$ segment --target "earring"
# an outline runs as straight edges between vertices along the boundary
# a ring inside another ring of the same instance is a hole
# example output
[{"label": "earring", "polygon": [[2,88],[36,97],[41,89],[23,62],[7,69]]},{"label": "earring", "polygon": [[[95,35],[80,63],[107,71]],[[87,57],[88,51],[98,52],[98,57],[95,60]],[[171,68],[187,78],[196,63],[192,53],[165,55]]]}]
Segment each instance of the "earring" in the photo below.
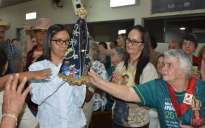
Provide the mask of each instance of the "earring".
[{"label": "earring", "polygon": [[183,79],[186,77],[182,76],[182,80]]}]

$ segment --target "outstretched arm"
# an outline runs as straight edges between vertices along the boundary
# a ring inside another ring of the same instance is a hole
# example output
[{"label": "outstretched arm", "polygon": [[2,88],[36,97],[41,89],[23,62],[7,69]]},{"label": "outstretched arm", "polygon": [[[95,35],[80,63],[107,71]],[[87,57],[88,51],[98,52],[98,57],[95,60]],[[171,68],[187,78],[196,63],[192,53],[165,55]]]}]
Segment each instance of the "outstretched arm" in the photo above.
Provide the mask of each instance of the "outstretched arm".
[{"label": "outstretched arm", "polygon": [[[20,73],[19,74],[19,80],[20,84],[22,82],[24,77],[28,78],[27,79],[27,81],[30,81],[32,79],[38,80],[45,79],[49,79],[51,78],[44,76],[46,75],[50,73],[51,73],[51,69],[44,69],[46,70],[35,71],[31,71]],[[0,82],[1,80],[0,84],[0,88],[3,88],[5,85],[9,77],[12,76],[14,78],[16,74],[16,73],[12,74],[9,74],[3,77],[0,77]]]},{"label": "outstretched arm", "polygon": [[134,102],[141,102],[140,98],[139,97],[136,92],[135,92],[133,88],[122,85],[115,84],[101,79],[101,78],[97,76],[95,72],[92,70],[91,69],[89,73],[88,71],[88,75],[92,78],[90,78],[90,82],[99,88],[112,95],[116,97],[125,101]]}]

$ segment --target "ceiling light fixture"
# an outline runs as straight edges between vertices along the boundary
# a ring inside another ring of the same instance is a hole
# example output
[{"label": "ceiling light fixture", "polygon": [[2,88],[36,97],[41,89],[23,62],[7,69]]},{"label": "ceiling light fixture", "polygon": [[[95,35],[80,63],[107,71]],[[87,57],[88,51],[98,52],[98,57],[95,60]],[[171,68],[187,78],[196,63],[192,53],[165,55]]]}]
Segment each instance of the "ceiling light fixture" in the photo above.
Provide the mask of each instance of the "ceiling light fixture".
[{"label": "ceiling light fixture", "polygon": [[181,27],[180,30],[185,30],[185,27]]},{"label": "ceiling light fixture", "polygon": [[35,19],[37,18],[37,13],[35,12],[31,12],[33,13],[27,13],[26,16],[26,20]]},{"label": "ceiling light fixture", "polygon": [[129,5],[133,5],[138,3],[138,0],[110,0],[110,7],[116,7]]},{"label": "ceiling light fixture", "polygon": [[123,30],[118,30],[118,34],[126,34],[127,30],[125,29]]}]

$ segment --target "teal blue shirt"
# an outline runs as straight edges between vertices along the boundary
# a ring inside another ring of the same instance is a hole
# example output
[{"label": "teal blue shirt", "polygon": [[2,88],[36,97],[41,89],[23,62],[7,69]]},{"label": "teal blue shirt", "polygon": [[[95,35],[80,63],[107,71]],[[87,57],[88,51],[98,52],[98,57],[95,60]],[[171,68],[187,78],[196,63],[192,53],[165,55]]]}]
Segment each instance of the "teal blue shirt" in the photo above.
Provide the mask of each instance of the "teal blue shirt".
[{"label": "teal blue shirt", "polygon": [[[179,124],[179,120],[176,113],[172,103],[170,97],[168,89],[167,84],[161,77],[160,79],[156,79],[141,85],[137,85],[133,87],[133,88],[141,99],[141,103],[138,104],[143,105],[158,109],[158,115],[159,113],[160,123],[162,128],[180,128]],[[190,107],[188,109],[179,119],[183,121],[182,125],[190,125],[196,127],[202,126],[205,125],[205,117],[204,119],[205,111],[205,93],[203,93],[205,90],[205,82],[200,80],[197,80],[196,88],[195,89],[194,96],[196,99],[201,101],[201,106],[199,111],[198,109],[199,117],[202,120],[198,120],[194,119],[196,118],[195,114],[196,110],[195,110]],[[177,101],[179,105],[183,102],[185,91],[181,92],[175,92],[176,98],[177,96]],[[195,99],[194,101],[195,105],[197,103]]]}]

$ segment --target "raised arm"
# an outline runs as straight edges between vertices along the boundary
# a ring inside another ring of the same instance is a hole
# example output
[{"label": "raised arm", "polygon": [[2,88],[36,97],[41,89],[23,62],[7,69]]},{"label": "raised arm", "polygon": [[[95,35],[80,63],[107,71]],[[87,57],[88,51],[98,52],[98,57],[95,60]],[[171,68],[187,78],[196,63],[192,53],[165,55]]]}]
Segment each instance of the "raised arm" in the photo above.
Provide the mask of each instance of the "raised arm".
[{"label": "raised arm", "polygon": [[[26,55],[31,49],[32,51],[32,47],[33,45],[32,44],[31,35],[27,34],[26,35]],[[24,30],[28,30],[32,27],[27,23],[24,23],[22,27]]]},{"label": "raised arm", "polygon": [[99,88],[112,95],[116,97],[125,101],[132,102],[141,102],[140,98],[139,97],[132,87],[128,87],[123,85],[119,85],[112,83],[109,82],[101,79],[101,78],[97,76],[93,70],[90,70],[90,72],[88,72],[88,74],[91,78],[90,77],[90,82]]}]

